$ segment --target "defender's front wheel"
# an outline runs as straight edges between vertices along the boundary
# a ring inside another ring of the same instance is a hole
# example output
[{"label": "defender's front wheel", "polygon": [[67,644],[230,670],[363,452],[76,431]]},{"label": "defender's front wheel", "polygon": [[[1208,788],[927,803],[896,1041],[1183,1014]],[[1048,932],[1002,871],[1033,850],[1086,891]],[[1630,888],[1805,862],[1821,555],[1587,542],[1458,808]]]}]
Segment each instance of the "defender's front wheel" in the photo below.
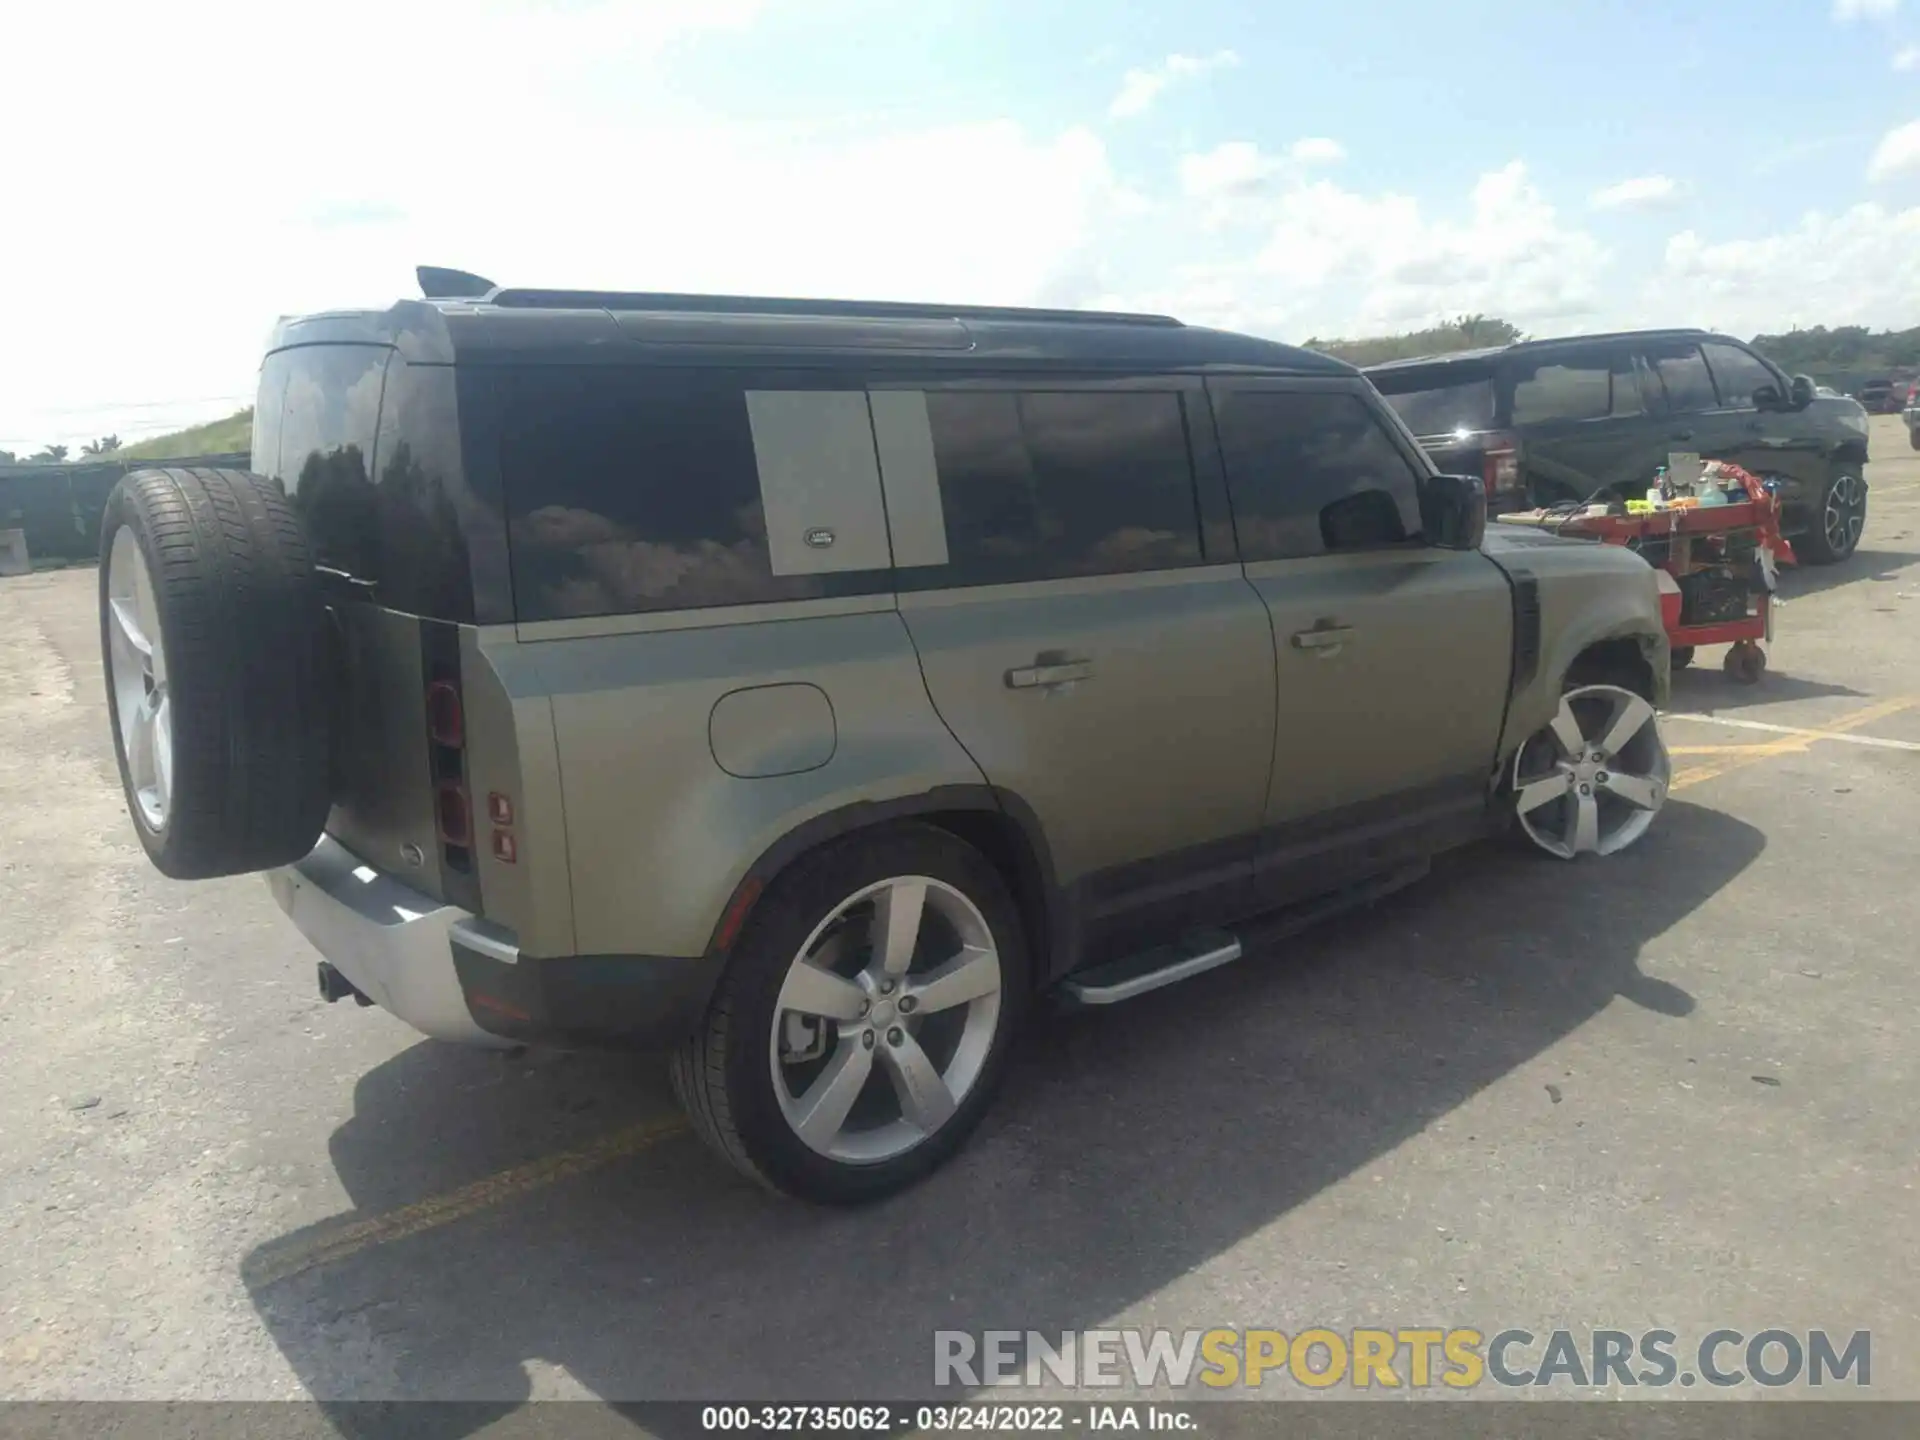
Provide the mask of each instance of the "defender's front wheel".
[{"label": "defender's front wheel", "polygon": [[1514,759],[1511,790],[1514,810],[1523,832],[1537,847],[1558,858],[1571,859],[1581,854],[1612,854],[1636,842],[1647,832],[1666,799],[1671,781],[1670,760],[1653,708],[1643,696],[1618,686],[1599,684],[1568,690],[1553,720],[1519,749]]},{"label": "defender's front wheel", "polygon": [[959,1147],[990,1103],[1028,987],[1027,955],[1017,912],[1001,878],[979,853],[945,832],[918,824],[856,838],[801,862],[777,882],[750,919],[701,1033],[674,1058],[674,1086],[702,1138],[747,1175],[781,1192],[832,1204],[870,1200],[898,1190],[931,1171]]}]

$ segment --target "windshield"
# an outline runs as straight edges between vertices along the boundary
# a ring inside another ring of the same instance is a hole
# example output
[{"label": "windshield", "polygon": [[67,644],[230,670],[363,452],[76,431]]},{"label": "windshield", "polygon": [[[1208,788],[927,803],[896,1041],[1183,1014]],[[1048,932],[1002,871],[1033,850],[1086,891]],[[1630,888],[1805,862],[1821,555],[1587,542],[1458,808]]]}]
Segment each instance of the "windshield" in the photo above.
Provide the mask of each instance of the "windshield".
[{"label": "windshield", "polygon": [[[1462,431],[1483,431],[1493,423],[1493,388],[1490,376],[1462,376],[1457,382],[1440,384],[1430,372],[1425,376],[1393,377],[1371,376],[1383,395],[1417,437],[1430,437]],[[1414,388],[1398,389],[1401,384],[1409,384]]]}]

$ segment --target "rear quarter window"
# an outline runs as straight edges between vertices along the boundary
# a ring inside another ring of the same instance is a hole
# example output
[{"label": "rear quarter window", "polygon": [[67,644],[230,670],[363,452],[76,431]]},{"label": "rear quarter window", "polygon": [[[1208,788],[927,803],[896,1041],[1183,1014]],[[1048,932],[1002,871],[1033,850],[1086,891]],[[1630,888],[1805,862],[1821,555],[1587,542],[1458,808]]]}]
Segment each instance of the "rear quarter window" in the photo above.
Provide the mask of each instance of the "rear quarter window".
[{"label": "rear quarter window", "polygon": [[1447,435],[1460,431],[1477,432],[1489,428],[1494,423],[1495,391],[1491,375],[1463,369],[1451,376],[1444,370],[1415,376],[1372,376],[1382,395],[1415,436],[1426,438]]},{"label": "rear quarter window", "polygon": [[[606,616],[885,592],[892,586],[870,423],[854,435],[831,423],[847,392],[835,389],[813,417],[763,405],[759,418],[763,437],[772,421],[787,445],[806,445],[808,462],[795,474],[790,453],[759,455],[748,392],[791,395],[820,384],[731,370],[625,366],[550,366],[504,370],[495,381],[500,409],[499,455],[505,495],[516,615],[523,621]],[[800,564],[792,536],[782,531],[779,564],[769,541],[763,457],[784,507],[795,484],[818,478],[833,491],[822,498],[845,509],[844,489],[872,472],[870,514],[856,505],[851,525],[808,526],[824,557],[815,573],[795,573]],[[877,565],[855,570],[830,568],[847,556],[870,560],[875,535],[883,553]],[[828,456],[839,435],[847,453]]]}]

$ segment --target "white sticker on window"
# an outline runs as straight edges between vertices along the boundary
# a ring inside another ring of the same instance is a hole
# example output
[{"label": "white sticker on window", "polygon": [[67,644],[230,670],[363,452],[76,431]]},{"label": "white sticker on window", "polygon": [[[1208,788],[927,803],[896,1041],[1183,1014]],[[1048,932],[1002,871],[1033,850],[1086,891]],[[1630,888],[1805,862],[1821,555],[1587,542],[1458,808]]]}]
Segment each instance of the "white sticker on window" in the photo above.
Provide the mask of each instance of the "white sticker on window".
[{"label": "white sticker on window", "polygon": [[800,575],[884,569],[892,565],[872,424],[864,391],[747,391],[746,400],[755,451],[771,569],[774,575]]},{"label": "white sticker on window", "polygon": [[873,428],[878,450],[896,566],[905,567],[947,565],[949,556],[935,454],[925,394],[919,391],[876,391],[871,393]]}]

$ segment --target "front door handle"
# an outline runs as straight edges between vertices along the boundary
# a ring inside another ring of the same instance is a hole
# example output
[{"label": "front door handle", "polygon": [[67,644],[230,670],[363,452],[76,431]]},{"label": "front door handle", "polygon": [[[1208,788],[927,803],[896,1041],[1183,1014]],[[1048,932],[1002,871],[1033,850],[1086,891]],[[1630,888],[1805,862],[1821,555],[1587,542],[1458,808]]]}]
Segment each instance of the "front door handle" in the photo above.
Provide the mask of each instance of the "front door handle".
[{"label": "front door handle", "polygon": [[1330,654],[1344,644],[1352,636],[1352,627],[1338,624],[1323,623],[1310,629],[1294,632],[1291,637],[1291,644],[1297,649]]},{"label": "front door handle", "polygon": [[1093,670],[1090,660],[1057,660],[1045,656],[1038,657],[1034,665],[1011,669],[1006,672],[1005,679],[1009,688],[1048,688],[1066,685],[1091,678]]},{"label": "front door handle", "polygon": [[1684,441],[1688,441],[1693,439],[1694,432],[1690,430],[1677,430],[1672,433],[1671,438],[1675,440]]}]

